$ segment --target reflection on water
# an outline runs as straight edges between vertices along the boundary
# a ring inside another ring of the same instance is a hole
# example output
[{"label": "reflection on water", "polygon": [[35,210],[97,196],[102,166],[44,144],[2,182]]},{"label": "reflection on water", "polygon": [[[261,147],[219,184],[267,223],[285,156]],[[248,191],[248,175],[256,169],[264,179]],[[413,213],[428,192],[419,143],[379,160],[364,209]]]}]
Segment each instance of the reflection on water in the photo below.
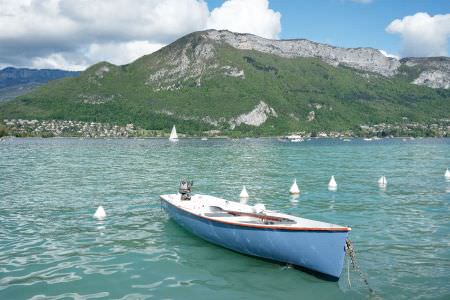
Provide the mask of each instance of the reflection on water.
[{"label": "reflection on water", "polygon": [[[350,236],[355,246],[359,264],[367,274],[371,285],[380,297],[391,299],[445,298],[450,294],[448,269],[450,237],[448,225],[450,182],[443,179],[442,166],[449,166],[449,140],[427,139],[404,142],[395,139],[366,142],[357,139],[347,142],[336,140],[313,140],[302,143],[285,143],[267,139],[255,139],[228,141],[211,139],[207,141],[181,140],[176,144],[156,139],[103,140],[77,139],[15,139],[2,142],[0,153],[0,299],[46,298],[51,299],[73,298],[134,299],[154,298],[193,299],[297,299],[300,293],[304,299],[367,299],[367,290],[355,272],[351,272],[352,284],[350,288],[345,277],[337,283],[323,281],[298,270],[236,253],[210,244],[187,233],[169,219],[160,208],[159,194],[176,192],[180,178],[195,179],[194,192],[213,195],[237,201],[242,185],[246,185],[251,197],[245,201],[249,204],[263,203],[266,208],[304,217],[353,227]],[[332,169],[339,181],[339,189],[330,193],[326,187]],[[91,217],[100,203],[107,210],[108,216],[100,222]],[[288,193],[294,177],[301,183],[302,194],[292,197]],[[381,189],[375,185],[380,173],[389,177],[389,188]]]},{"label": "reflection on water", "polygon": [[296,194],[294,195],[290,195],[290,199],[291,203],[296,204],[299,202],[300,194]]}]

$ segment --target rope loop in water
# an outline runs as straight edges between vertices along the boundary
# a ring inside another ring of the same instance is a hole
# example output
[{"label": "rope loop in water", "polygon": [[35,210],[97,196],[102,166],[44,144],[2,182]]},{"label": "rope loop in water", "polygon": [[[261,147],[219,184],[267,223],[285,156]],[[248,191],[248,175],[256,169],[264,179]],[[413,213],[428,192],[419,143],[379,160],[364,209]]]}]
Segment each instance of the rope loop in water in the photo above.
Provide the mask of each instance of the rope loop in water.
[{"label": "rope loop in water", "polygon": [[[371,295],[374,296],[375,294],[374,290],[370,287],[367,277],[362,271],[357,263],[356,259],[356,255],[352,242],[348,239],[346,239],[345,250],[346,254],[349,256],[351,264],[352,264],[352,269],[356,271],[359,275],[360,277],[367,287]],[[348,268],[347,272],[349,285],[351,288],[350,275],[349,268],[349,264],[348,262],[347,268]]]}]

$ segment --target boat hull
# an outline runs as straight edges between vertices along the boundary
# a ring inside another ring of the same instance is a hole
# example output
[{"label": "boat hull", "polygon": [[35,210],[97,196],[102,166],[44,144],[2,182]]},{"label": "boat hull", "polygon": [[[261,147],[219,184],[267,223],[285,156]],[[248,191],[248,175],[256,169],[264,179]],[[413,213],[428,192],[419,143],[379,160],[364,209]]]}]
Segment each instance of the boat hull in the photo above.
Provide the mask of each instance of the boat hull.
[{"label": "boat hull", "polygon": [[180,208],[163,199],[161,204],[165,211],[181,226],[193,234],[212,243],[244,254],[289,264],[311,271],[326,279],[337,281],[341,275],[345,254],[345,241],[348,235],[348,231],[294,230],[259,228],[226,223],[220,221],[202,217]]}]

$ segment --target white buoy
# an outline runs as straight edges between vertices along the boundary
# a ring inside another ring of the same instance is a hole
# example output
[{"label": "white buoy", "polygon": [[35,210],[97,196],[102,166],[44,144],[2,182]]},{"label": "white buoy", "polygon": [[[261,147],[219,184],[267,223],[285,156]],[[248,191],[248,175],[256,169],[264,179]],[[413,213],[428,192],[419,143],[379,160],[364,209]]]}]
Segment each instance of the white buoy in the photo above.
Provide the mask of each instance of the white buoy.
[{"label": "white buoy", "polygon": [[335,180],[334,175],[333,176],[332,175],[328,185],[329,190],[337,190],[337,184]]},{"label": "white buoy", "polygon": [[248,198],[240,198],[239,202],[242,204],[247,204],[248,202]]},{"label": "white buoy", "polygon": [[381,186],[386,186],[387,184],[387,180],[385,176],[381,176],[378,181],[378,185]]},{"label": "white buoy", "polygon": [[95,218],[99,220],[101,220],[105,218],[106,217],[106,213],[103,207],[101,206],[99,206],[96,211],[94,215],[92,216]]},{"label": "white buoy", "polygon": [[294,181],[291,187],[290,188],[289,193],[293,195],[300,194],[300,190],[296,182],[296,179],[294,179]]},{"label": "white buoy", "polygon": [[447,169],[444,176],[445,176],[446,179],[450,179],[450,172],[448,168]]},{"label": "white buoy", "polygon": [[240,194],[240,198],[248,198],[249,196],[247,191],[245,185],[244,185],[242,190]]}]

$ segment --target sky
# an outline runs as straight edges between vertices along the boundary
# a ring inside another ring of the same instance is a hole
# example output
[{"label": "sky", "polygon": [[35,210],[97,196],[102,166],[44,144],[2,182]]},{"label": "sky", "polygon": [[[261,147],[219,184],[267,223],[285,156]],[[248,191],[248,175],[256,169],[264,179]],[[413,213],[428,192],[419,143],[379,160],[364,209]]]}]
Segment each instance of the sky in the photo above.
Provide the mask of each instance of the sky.
[{"label": "sky", "polygon": [[272,39],[306,39],[341,47],[370,47],[378,49],[388,56],[399,58],[413,56],[449,56],[450,24],[450,0],[444,0],[0,0],[0,69],[7,66],[41,68],[57,68],[71,70],[81,70],[100,61],[107,61],[117,64],[128,64],[143,55],[151,53],[193,31],[209,29],[227,29],[235,32],[250,33]]}]

